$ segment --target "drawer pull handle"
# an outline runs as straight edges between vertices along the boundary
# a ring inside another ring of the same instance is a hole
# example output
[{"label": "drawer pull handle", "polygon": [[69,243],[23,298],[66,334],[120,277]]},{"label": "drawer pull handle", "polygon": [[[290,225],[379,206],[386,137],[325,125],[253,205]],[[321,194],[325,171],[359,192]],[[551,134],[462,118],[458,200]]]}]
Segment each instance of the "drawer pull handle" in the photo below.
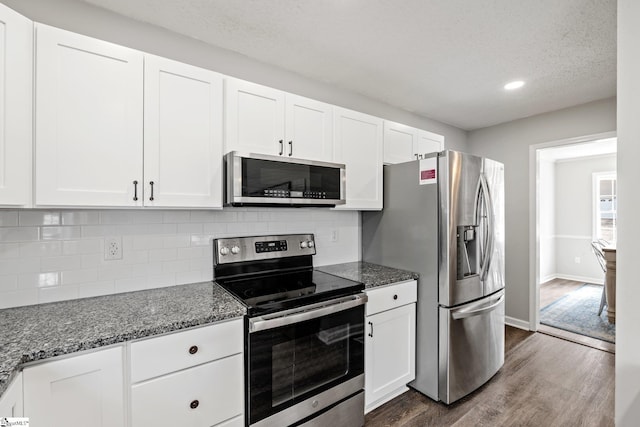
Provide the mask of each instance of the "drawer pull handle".
[{"label": "drawer pull handle", "polygon": [[368,323],[370,326],[370,333],[368,335],[369,337],[373,337],[373,324],[372,322],[368,322]]},{"label": "drawer pull handle", "polygon": [[398,295],[396,293],[393,297],[394,300],[397,300],[398,299]]},{"label": "drawer pull handle", "polygon": [[190,408],[192,409],[196,409],[199,405],[199,401],[196,399],[197,400],[193,400],[190,404]]},{"label": "drawer pull handle", "polygon": [[189,348],[189,353],[192,354],[192,355],[197,353],[198,351],[198,346],[194,345]]}]

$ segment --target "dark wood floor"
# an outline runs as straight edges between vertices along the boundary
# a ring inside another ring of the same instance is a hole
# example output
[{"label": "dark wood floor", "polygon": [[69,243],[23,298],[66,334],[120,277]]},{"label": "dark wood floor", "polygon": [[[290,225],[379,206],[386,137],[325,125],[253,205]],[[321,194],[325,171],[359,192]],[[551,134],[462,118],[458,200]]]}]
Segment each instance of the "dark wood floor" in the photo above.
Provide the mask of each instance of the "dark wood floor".
[{"label": "dark wood floor", "polygon": [[[541,309],[584,285],[584,282],[575,281],[563,279],[554,279],[540,285],[540,307]],[[568,340],[577,343],[613,353],[615,353],[615,344],[564,330],[541,324],[538,330],[540,332]]]},{"label": "dark wood floor", "polygon": [[495,426],[614,426],[614,355],[609,353],[543,334],[529,332],[506,326],[505,365],[488,383],[472,394],[449,406],[435,402],[412,389],[368,414],[365,423],[367,427],[386,426]]}]

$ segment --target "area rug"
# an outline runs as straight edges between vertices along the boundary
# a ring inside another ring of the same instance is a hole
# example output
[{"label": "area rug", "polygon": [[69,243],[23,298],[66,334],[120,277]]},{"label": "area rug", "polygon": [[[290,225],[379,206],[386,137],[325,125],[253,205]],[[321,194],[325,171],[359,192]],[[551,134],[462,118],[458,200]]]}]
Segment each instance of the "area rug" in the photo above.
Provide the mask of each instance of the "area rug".
[{"label": "area rug", "polygon": [[608,322],[606,314],[606,306],[600,316],[597,315],[598,310],[602,293],[602,286],[590,284],[586,284],[541,309],[540,318],[540,323],[557,328],[580,334],[612,343],[615,343],[615,325]]}]

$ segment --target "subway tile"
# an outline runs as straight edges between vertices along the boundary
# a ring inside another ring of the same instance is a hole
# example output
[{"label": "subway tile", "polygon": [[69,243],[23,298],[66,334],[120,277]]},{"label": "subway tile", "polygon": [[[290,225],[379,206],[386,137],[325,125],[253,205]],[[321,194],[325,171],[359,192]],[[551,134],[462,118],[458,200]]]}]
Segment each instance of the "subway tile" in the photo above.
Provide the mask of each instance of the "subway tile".
[{"label": "subway tile", "polygon": [[95,238],[93,239],[70,240],[62,242],[62,253],[65,255],[88,254],[102,253],[104,250],[104,240]]},{"label": "subway tile", "polygon": [[97,254],[81,254],[81,268],[83,269],[98,268],[105,263],[103,253]]},{"label": "subway tile", "polygon": [[191,238],[191,245],[194,246],[207,246],[212,244],[212,239],[215,238],[211,235],[207,234],[208,235],[192,235]]},{"label": "subway tile", "polygon": [[149,251],[145,250],[135,251],[131,250],[124,253],[124,264],[134,264],[149,263]]},{"label": "subway tile", "polygon": [[133,211],[134,215],[133,216],[133,222],[137,224],[148,224],[163,223],[164,215],[162,211],[155,211],[147,210],[145,211]]},{"label": "subway tile", "polygon": [[131,266],[127,265],[118,265],[116,266],[106,266],[99,268],[98,273],[98,281],[111,280],[117,280],[131,277]]},{"label": "subway tile", "polygon": [[176,259],[187,259],[200,258],[204,256],[205,250],[203,247],[199,246],[193,246],[195,247],[179,248],[177,250],[177,254]]},{"label": "subway tile", "polygon": [[232,208],[226,208],[228,209],[224,209],[221,213],[220,211],[216,211],[215,218],[215,222],[236,222],[237,218],[237,208],[233,208],[233,210],[229,210]]},{"label": "subway tile", "polygon": [[62,225],[96,225],[100,223],[100,211],[72,211],[70,212],[62,212],[61,221]]},{"label": "subway tile", "polygon": [[81,227],[77,226],[53,226],[49,227],[41,227],[41,240],[60,240],[77,239],[81,237]]},{"label": "subway tile", "polygon": [[175,260],[177,257],[177,250],[174,248],[167,248],[163,249],[153,249],[149,250],[149,262],[162,261]]},{"label": "subway tile", "polygon": [[54,286],[58,286],[61,284],[60,273],[58,272],[48,272],[44,273],[28,273],[20,274],[18,278],[18,288],[37,288]]},{"label": "subway tile", "polygon": [[6,260],[0,261],[0,271],[4,275],[18,274],[27,273],[40,273],[40,258],[18,258],[20,259]]},{"label": "subway tile", "polygon": [[78,288],[78,294],[80,298],[93,297],[106,295],[110,295],[115,293],[115,281],[103,281],[99,282],[84,284]]},{"label": "subway tile", "polygon": [[182,248],[190,246],[190,234],[177,234],[170,236],[165,236],[163,239],[163,246],[166,248]]},{"label": "subway tile", "polygon": [[5,242],[37,241],[40,236],[38,227],[0,227],[0,241]]},{"label": "subway tile", "polygon": [[228,224],[226,223],[204,223],[203,226],[203,232],[208,234],[212,234],[227,233],[228,231]]},{"label": "subway tile", "polygon": [[0,245],[0,259],[7,259],[18,258],[20,255],[20,243],[4,243]]},{"label": "subway tile", "polygon": [[190,222],[196,223],[214,222],[216,217],[217,211],[198,210],[196,211],[191,211]]},{"label": "subway tile", "polygon": [[98,269],[85,269],[83,270],[63,271],[61,274],[61,281],[62,285],[78,284],[81,285],[87,283],[96,282],[98,279]]},{"label": "subway tile", "polygon": [[18,286],[18,276],[14,274],[15,275],[4,275],[0,276],[0,298],[3,292],[12,291],[17,290]]},{"label": "subway tile", "polygon": [[166,261],[162,262],[162,273],[176,273],[188,271],[190,270],[189,260],[174,260],[172,261]]},{"label": "subway tile", "polygon": [[191,223],[187,224],[177,224],[177,233],[198,234],[204,233],[203,232],[203,224],[201,223]]},{"label": "subway tile", "polygon": [[82,257],[78,255],[72,256],[44,257],[41,260],[41,271],[44,272],[57,271],[72,270],[76,270],[81,268],[82,264]]},{"label": "subway tile", "polygon": [[16,211],[1,211],[0,214],[0,227],[14,226],[18,226],[18,212]]},{"label": "subway tile", "polygon": [[62,243],[59,241],[40,241],[38,242],[29,242],[20,244],[20,256],[25,257],[40,257],[62,255]]},{"label": "subway tile", "polygon": [[114,236],[116,233],[116,226],[112,225],[88,225],[84,226],[81,226],[81,234],[83,238],[90,237],[99,237]]},{"label": "subway tile", "polygon": [[161,234],[166,235],[177,234],[177,224],[171,224],[163,223],[161,224],[148,224],[146,230],[146,234],[153,235]]},{"label": "subway tile", "polygon": [[155,288],[172,286],[176,285],[176,275],[173,273],[169,273],[165,274],[155,274],[149,275],[148,286],[150,288]]},{"label": "subway tile", "polygon": [[134,250],[159,249],[164,247],[164,240],[163,236],[133,236],[133,246]]},{"label": "subway tile", "polygon": [[33,210],[26,210],[19,212],[19,226],[36,226],[61,225],[61,217],[59,212],[52,212]]},{"label": "subway tile", "polygon": [[195,271],[191,271],[181,272],[176,273],[176,284],[187,284],[201,282],[202,280],[202,273],[199,269]]},{"label": "subway tile", "polygon": [[111,225],[130,224],[134,222],[135,211],[115,210],[106,210],[100,212],[100,223],[104,225]]},{"label": "subway tile", "polygon": [[79,294],[77,286],[57,286],[53,287],[42,288],[38,289],[38,303],[45,303],[61,301],[66,300],[77,299]]},{"label": "subway tile", "polygon": [[38,289],[22,289],[16,291],[6,292],[2,294],[2,298],[0,298],[0,309],[12,307],[16,307],[28,305],[33,305],[38,303]]},{"label": "subway tile", "polygon": [[147,289],[148,283],[148,279],[145,277],[134,277],[136,278],[121,279],[115,280],[115,292],[118,293],[138,291],[142,290]]},{"label": "subway tile", "polygon": [[190,222],[190,211],[181,211],[175,210],[177,211],[167,211],[163,212],[163,223],[186,223]]}]

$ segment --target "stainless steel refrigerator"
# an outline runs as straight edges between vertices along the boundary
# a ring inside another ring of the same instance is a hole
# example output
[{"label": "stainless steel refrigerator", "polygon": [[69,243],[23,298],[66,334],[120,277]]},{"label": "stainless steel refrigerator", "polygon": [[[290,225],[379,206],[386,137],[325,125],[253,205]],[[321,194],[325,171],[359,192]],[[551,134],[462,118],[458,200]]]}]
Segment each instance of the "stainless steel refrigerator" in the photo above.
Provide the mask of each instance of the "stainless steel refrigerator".
[{"label": "stainless steel refrigerator", "polygon": [[489,380],[504,364],[504,166],[496,161],[454,151],[444,151],[416,161],[384,166],[384,203],[382,211],[362,213],[363,260],[419,273],[416,336],[416,378],[409,386],[434,399],[449,404],[472,392]]}]

